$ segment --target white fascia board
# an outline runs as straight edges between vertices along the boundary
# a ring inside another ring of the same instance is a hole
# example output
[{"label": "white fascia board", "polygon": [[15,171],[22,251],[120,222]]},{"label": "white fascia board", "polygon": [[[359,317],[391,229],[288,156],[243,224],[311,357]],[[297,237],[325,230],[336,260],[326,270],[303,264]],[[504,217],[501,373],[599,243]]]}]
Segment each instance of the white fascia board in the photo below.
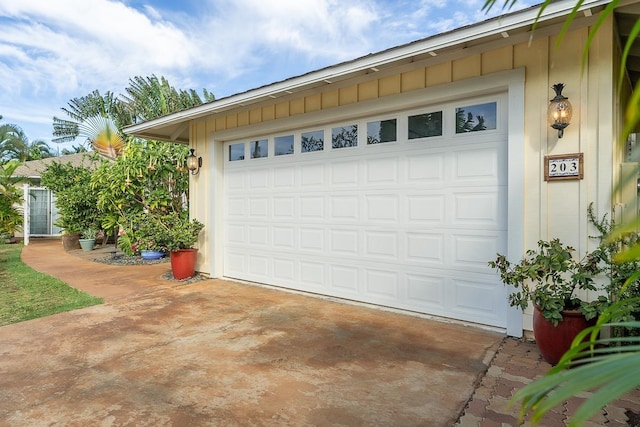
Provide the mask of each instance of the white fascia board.
[{"label": "white fascia board", "polygon": [[[340,64],[315,71],[217,100],[199,106],[125,128],[125,133],[133,134],[160,126],[173,124],[202,117],[216,112],[243,104],[249,104],[267,98],[278,98],[284,93],[292,93],[310,86],[334,79],[341,76],[365,71],[415,56],[425,54],[505,32],[533,24],[538,16],[539,5],[521,11],[512,13],[421,40],[373,54]],[[541,22],[569,15],[575,6],[575,0],[560,0],[547,6],[538,21]],[[612,0],[585,0],[578,11],[609,4]]]}]

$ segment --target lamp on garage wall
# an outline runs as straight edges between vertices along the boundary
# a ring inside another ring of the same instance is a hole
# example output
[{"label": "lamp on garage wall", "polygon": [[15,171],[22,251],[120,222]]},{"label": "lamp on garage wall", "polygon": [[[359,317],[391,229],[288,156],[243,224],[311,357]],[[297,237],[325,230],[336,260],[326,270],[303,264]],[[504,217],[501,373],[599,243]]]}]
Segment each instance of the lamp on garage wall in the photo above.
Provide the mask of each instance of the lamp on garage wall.
[{"label": "lamp on garage wall", "polygon": [[196,157],[195,153],[195,149],[191,148],[193,149],[190,149],[190,153],[186,160],[186,164],[188,169],[191,173],[193,175],[199,174],[199,170],[202,165],[202,157]]},{"label": "lamp on garage wall", "polygon": [[565,86],[563,83],[557,83],[552,86],[556,94],[554,98],[550,100],[550,104],[548,108],[548,118],[551,128],[558,130],[558,139],[563,137],[564,130],[570,123],[572,116],[572,106],[567,97],[562,95],[562,91]]}]

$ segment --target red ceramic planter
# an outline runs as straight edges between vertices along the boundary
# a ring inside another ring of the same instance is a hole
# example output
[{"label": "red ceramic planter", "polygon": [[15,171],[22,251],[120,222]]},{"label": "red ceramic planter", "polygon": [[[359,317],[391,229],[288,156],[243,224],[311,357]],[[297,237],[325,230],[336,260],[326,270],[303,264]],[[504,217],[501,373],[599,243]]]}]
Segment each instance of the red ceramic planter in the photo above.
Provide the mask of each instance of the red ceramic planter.
[{"label": "red ceramic planter", "polygon": [[175,279],[180,280],[192,277],[195,275],[195,268],[197,257],[197,249],[182,249],[180,250],[170,252],[170,259],[173,276]]},{"label": "red ceramic planter", "polygon": [[577,334],[589,326],[595,325],[595,319],[588,322],[580,311],[572,310],[566,310],[562,312],[563,320],[555,326],[543,316],[537,306],[534,308],[533,323],[533,328],[536,344],[542,355],[545,360],[552,365],[556,365],[564,354],[571,346],[571,344]]}]

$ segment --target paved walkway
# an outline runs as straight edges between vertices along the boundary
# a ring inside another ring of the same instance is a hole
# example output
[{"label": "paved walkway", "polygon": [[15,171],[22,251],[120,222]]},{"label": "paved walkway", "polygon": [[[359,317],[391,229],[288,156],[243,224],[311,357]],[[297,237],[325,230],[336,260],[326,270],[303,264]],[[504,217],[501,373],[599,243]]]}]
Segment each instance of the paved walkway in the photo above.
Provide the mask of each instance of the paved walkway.
[{"label": "paved walkway", "polygon": [[[385,398],[396,401],[396,409],[387,409],[388,413],[363,423],[363,418],[350,418],[344,408],[338,409],[339,403],[333,401],[335,413],[317,412],[315,422],[306,421],[303,425],[405,425],[446,426],[454,424],[458,426],[517,426],[518,405],[506,406],[513,393],[524,385],[541,376],[549,369],[549,365],[542,360],[533,342],[498,337],[494,348],[489,344],[482,358],[483,366],[469,392],[463,396],[454,396],[457,391],[455,378],[447,378],[451,385],[450,390],[440,391],[435,395],[414,380],[416,376],[425,380],[417,371],[409,372],[409,376],[401,381],[410,381],[416,405],[419,401],[434,399],[435,405],[429,406],[433,416],[422,416],[422,422],[414,423],[400,417],[401,409],[397,405],[399,401],[389,395]],[[62,278],[69,283],[94,295],[105,298],[106,304],[92,310],[114,310],[106,307],[127,305],[130,315],[138,319],[143,316],[148,305],[161,305],[156,296],[166,294],[173,300],[189,298],[192,302],[222,296],[219,281],[208,280],[190,288],[175,283],[159,279],[168,269],[168,264],[133,267],[118,267],[86,261],[97,256],[101,252],[85,253],[78,251],[63,253],[61,248],[46,242],[39,242],[24,249],[22,259],[33,267]],[[343,309],[342,316],[355,312],[367,314],[368,323],[376,319],[394,324],[395,328],[413,328],[417,324],[428,324],[429,328],[443,333],[439,339],[454,340],[456,348],[471,349],[473,345],[458,333],[470,329],[419,319],[409,319],[409,323],[397,323],[399,319],[406,321],[406,316],[400,316],[375,310],[364,310],[358,306],[333,305],[318,299],[294,296],[295,301],[314,301]],[[602,410],[587,426],[640,426],[640,391],[635,391]],[[542,421],[541,426],[557,427],[565,425],[568,417],[586,396],[578,396],[552,412]],[[457,414],[448,422],[436,417],[436,413],[442,410],[436,408],[459,398],[463,399],[457,408]],[[298,425],[290,411],[283,411],[273,413],[267,425]],[[342,340],[339,345],[335,345],[327,362],[338,363],[352,357]],[[245,286],[224,282],[224,298],[243,298]],[[275,304],[281,295],[292,295],[287,293],[251,287],[253,296],[257,294]],[[279,367],[292,369],[299,360],[294,360],[290,350],[284,356],[280,355]],[[174,326],[187,326],[185,318],[191,318],[196,313],[183,313],[178,317],[164,320],[175,322]],[[369,387],[370,398],[376,397],[375,387],[382,378],[378,378]],[[159,422],[159,425],[199,425],[191,418],[192,423],[182,424],[178,422]],[[370,376],[376,375],[378,366],[374,364],[365,368]],[[397,374],[398,366],[386,365],[385,369]],[[122,419],[117,417],[112,419],[112,425],[123,425]],[[288,395],[290,405],[302,395]],[[342,399],[355,400],[359,397],[355,395],[342,395]],[[8,423],[0,419],[0,426],[7,425],[28,425],[17,423]],[[137,334],[139,339],[146,340],[151,333]],[[69,265],[68,259],[78,259],[78,263]],[[83,425],[60,421],[59,425]],[[138,324],[139,332],[144,332],[145,325]],[[452,327],[458,332],[452,335],[448,327]],[[245,421],[257,421],[248,415]],[[235,341],[239,338],[237,332],[231,339]],[[7,355],[0,344],[0,354]],[[193,356],[183,353],[187,359],[192,360]],[[385,375],[388,381],[394,381],[391,376]],[[234,329],[231,323],[223,327]],[[418,336],[412,336],[413,346]],[[407,346],[396,341],[395,346]],[[0,373],[4,370],[0,360]],[[275,311],[268,316],[278,316]],[[0,390],[3,381],[0,374]],[[0,402],[0,418],[3,406]],[[92,312],[91,308],[80,311]],[[35,322],[46,322],[38,318]],[[173,314],[165,311],[164,316]],[[371,406],[379,405],[371,401]],[[103,357],[93,354],[94,358]],[[110,249],[101,249],[102,253]],[[20,330],[20,324],[14,328]],[[286,316],[282,311],[279,316]],[[221,327],[212,325],[213,329]],[[526,421],[525,426],[532,425]],[[67,315],[76,318],[72,313]],[[415,354],[409,358],[414,360]]]}]

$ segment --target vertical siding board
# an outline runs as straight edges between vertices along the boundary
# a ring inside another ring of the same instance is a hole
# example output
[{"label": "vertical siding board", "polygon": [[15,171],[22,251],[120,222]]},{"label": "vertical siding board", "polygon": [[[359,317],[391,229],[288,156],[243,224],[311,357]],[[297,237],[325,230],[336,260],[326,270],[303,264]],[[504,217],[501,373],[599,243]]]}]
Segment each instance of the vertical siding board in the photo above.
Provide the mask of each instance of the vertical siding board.
[{"label": "vertical siding board", "polygon": [[289,112],[291,116],[302,114],[304,114],[305,102],[304,98],[299,98],[291,101],[290,102],[290,108]]},{"label": "vertical siding board", "polygon": [[238,127],[245,126],[249,124],[249,112],[247,111],[242,111],[238,113],[237,118],[237,123]]},{"label": "vertical siding board", "polygon": [[547,228],[546,219],[546,203],[541,203],[546,196],[546,184],[543,179],[543,160],[546,150],[547,129],[546,116],[546,111],[548,103],[548,43],[546,38],[533,39],[531,45],[524,43],[514,46],[514,67],[518,68],[525,67],[527,76],[525,90],[526,107],[525,111],[524,172],[524,185],[527,190],[524,195],[524,205],[532,208],[527,210],[523,226],[525,231],[524,246],[523,250],[534,247],[539,239],[548,237],[546,233]]},{"label": "vertical siding board", "polygon": [[358,96],[357,86],[353,85],[355,86],[351,86],[339,89],[339,105],[346,105],[358,102],[357,94]]},{"label": "vertical siding board", "polygon": [[258,109],[254,109],[249,112],[249,120],[250,124],[253,124],[262,122],[262,109],[260,108],[256,108]]},{"label": "vertical siding board", "polygon": [[453,81],[458,81],[474,77],[481,76],[481,57],[478,53],[478,55],[474,55],[457,60],[453,61],[452,66],[452,77]]},{"label": "vertical siding board", "polygon": [[317,111],[321,109],[322,107],[322,97],[320,93],[305,97],[304,102],[304,111],[308,113],[309,112]]},{"label": "vertical siding board", "polygon": [[379,91],[380,97],[398,94],[401,92],[401,78],[399,74],[386,77],[380,79],[379,84]]},{"label": "vertical siding board", "polygon": [[435,86],[446,83],[450,83],[452,80],[452,66],[451,62],[446,62],[426,68],[426,86],[429,87]]},{"label": "vertical siding board", "polygon": [[335,91],[331,91],[322,93],[322,109],[327,109],[337,107],[339,104],[339,91],[337,90],[333,90]]},{"label": "vertical siding board", "polygon": [[283,102],[275,105],[275,117],[276,119],[289,117],[289,102]]},{"label": "vertical siding board", "polygon": [[228,114],[230,115],[226,116],[226,127],[229,128],[236,128],[238,125],[238,121],[237,114]]},{"label": "vertical siding board", "polygon": [[262,107],[262,118],[264,121],[268,121],[276,119],[275,118],[275,105],[267,105],[269,106]]},{"label": "vertical siding board", "polygon": [[378,98],[378,93],[379,83],[378,78],[358,85],[358,101],[363,101],[371,99],[375,99]]},{"label": "vertical siding board", "polygon": [[481,55],[481,69],[482,75],[484,75],[495,72],[513,69],[513,46],[505,46],[505,47],[486,52]]},{"label": "vertical siding board", "polygon": [[215,131],[221,131],[226,129],[226,116],[221,116],[223,117],[216,117],[215,120]]},{"label": "vertical siding board", "polygon": [[425,68],[422,68],[408,72],[406,72],[401,74],[401,92],[405,92],[413,90],[425,88],[426,77],[425,76]]}]

